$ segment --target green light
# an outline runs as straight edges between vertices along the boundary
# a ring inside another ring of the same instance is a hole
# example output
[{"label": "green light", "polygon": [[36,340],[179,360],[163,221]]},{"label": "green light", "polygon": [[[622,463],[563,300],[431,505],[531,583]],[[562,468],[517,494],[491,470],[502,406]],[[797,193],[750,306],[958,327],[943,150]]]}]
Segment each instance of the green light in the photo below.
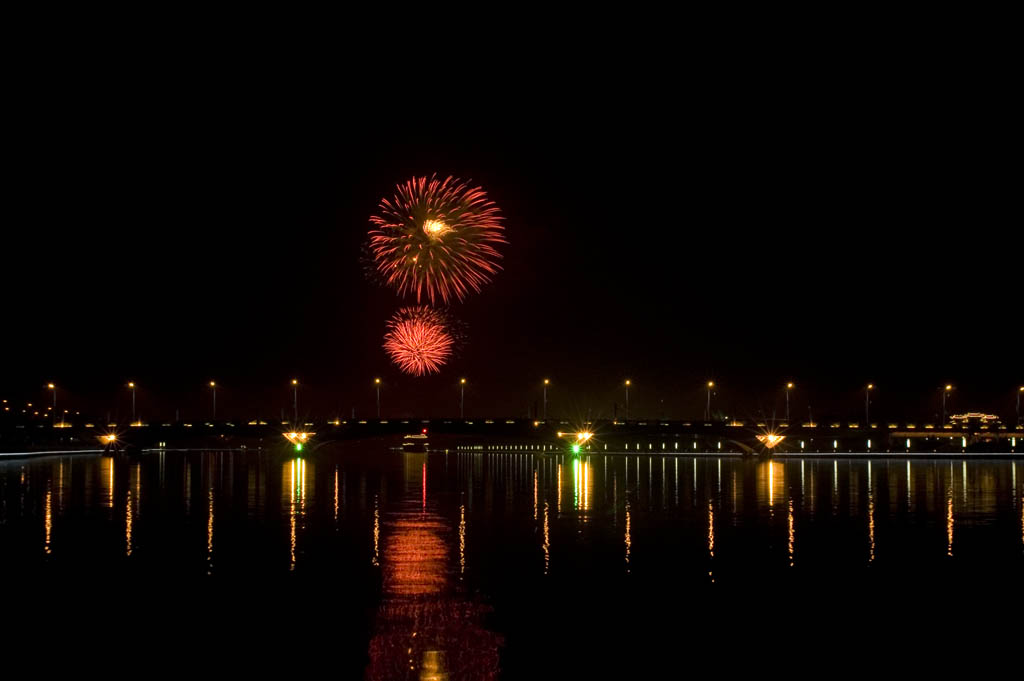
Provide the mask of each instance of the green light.
[{"label": "green light", "polygon": [[580,451],[580,445],[578,444],[573,444],[572,447],[572,452],[577,455]]},{"label": "green light", "polygon": [[304,446],[300,443],[296,443],[295,448],[295,449],[297,452],[301,452],[303,447]]}]

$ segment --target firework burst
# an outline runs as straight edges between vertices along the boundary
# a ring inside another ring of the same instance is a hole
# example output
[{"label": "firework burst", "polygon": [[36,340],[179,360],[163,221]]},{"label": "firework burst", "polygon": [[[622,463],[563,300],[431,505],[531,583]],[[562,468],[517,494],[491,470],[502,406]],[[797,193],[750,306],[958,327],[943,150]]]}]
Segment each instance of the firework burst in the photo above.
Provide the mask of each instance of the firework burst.
[{"label": "firework burst", "polygon": [[417,376],[439,373],[441,368],[451,357],[455,349],[457,334],[444,313],[424,306],[402,308],[389,320],[384,340],[384,348],[393,361],[402,371]]},{"label": "firework burst", "polygon": [[471,188],[467,182],[450,177],[442,181],[432,176],[416,178],[397,186],[394,198],[381,200],[378,214],[369,218],[373,227],[369,233],[368,248],[375,276],[402,296],[415,296],[417,303],[426,298],[431,304],[461,301],[471,292],[478,292],[501,268],[498,262],[502,257],[495,247],[506,242],[498,208],[479,187]]}]

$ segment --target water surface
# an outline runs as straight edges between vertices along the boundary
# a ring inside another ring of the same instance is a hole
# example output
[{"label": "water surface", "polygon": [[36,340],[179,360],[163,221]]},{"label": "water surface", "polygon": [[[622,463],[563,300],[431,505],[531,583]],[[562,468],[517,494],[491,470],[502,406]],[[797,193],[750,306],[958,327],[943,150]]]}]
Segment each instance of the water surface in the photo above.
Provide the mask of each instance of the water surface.
[{"label": "water surface", "polygon": [[[696,664],[753,673],[802,659],[816,670],[847,655],[852,666],[866,661],[856,650],[884,642],[978,641],[992,647],[1010,633],[1002,618],[1019,623],[1024,567],[1024,470],[1015,460],[805,458],[770,462],[735,458],[595,454],[578,458],[529,451],[405,453],[368,443],[322,447],[301,457],[289,452],[166,452],[127,457],[80,455],[0,462],[0,571],[5,587],[5,633],[70,651],[92,651],[105,642],[126,676],[154,664],[194,672],[199,652],[225,673],[304,673],[325,663],[338,678],[568,678],[623,667],[630,675],[647,666],[693,669]],[[916,668],[948,664],[922,648],[914,654]]]}]

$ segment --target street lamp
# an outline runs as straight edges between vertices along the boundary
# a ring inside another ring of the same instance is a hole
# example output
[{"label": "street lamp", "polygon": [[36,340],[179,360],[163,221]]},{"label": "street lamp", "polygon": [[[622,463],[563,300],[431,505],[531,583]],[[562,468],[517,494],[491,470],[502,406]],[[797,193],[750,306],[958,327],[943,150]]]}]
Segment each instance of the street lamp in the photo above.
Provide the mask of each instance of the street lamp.
[{"label": "street lamp", "polygon": [[213,420],[216,421],[216,385],[215,381],[210,381],[209,384],[212,390],[213,400]]},{"label": "street lamp", "polygon": [[629,390],[631,383],[630,379],[625,379],[625,419],[628,423],[629,417]]},{"label": "street lamp", "polygon": [[1019,388],[1017,395],[1016,408],[1017,421],[1017,425],[1020,426],[1021,424],[1020,410],[1021,402],[1021,397],[1024,392],[1024,386]]},{"label": "street lamp", "polygon": [[543,381],[543,406],[542,419],[546,420],[547,416],[546,409],[547,411],[547,389],[550,382],[546,377]]},{"label": "street lamp", "polygon": [[381,413],[381,405],[380,392],[381,380],[379,377],[374,379],[376,390],[377,416],[378,419],[380,419]]},{"label": "street lamp", "polygon": [[297,394],[297,389],[298,383],[297,379],[292,379],[293,393],[294,424],[298,424]]},{"label": "street lamp", "polygon": [[951,384],[947,384],[944,389],[942,393],[942,420],[941,425],[945,425],[946,421],[946,403],[947,395],[952,391],[953,387]]},{"label": "street lamp", "polygon": [[710,408],[711,392],[714,385],[714,381],[707,381],[707,401],[705,415],[705,421],[710,420]]},{"label": "street lamp", "polygon": [[466,378],[460,378],[460,418],[464,418],[464,390],[466,382]]},{"label": "street lamp", "polygon": [[135,383],[130,381],[127,386],[131,389],[132,395],[132,423],[136,422],[136,387]]},{"label": "street lamp", "polygon": [[866,387],[865,392],[865,425],[870,428],[869,406],[870,402],[870,391],[874,388],[873,384],[869,383]]},{"label": "street lamp", "polygon": [[55,384],[50,382],[47,387],[52,391],[53,395],[53,405],[52,407],[54,422],[56,418],[56,389]]},{"label": "street lamp", "polygon": [[788,425],[790,418],[790,403],[789,401],[790,391],[794,386],[793,382],[788,382],[786,386],[786,421]]}]

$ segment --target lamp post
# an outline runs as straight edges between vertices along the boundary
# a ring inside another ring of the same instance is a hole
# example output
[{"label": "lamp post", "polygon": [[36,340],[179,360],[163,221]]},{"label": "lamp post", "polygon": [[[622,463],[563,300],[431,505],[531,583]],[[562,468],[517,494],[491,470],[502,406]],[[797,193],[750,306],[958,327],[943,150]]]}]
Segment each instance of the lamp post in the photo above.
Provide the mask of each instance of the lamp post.
[{"label": "lamp post", "polygon": [[215,422],[216,418],[216,385],[215,381],[210,381],[209,384],[212,390],[213,419]]},{"label": "lamp post", "polygon": [[629,390],[631,383],[631,379],[625,379],[625,419],[628,423],[629,417]]},{"label": "lamp post", "polygon": [[57,414],[56,405],[56,389],[55,384],[51,382],[47,386],[52,392],[53,401],[52,402],[53,418],[55,424],[56,421],[56,412]]},{"label": "lamp post", "polygon": [[131,388],[131,422],[135,423],[135,381],[128,381],[128,387]]},{"label": "lamp post", "polygon": [[547,415],[547,389],[550,382],[546,377],[543,381],[543,406],[542,419],[546,421]]},{"label": "lamp post", "polygon": [[790,402],[789,398],[790,394],[790,390],[795,386],[792,382],[788,382],[786,386],[786,422],[788,426],[790,419]]},{"label": "lamp post", "polygon": [[297,389],[298,383],[297,379],[292,379],[293,393],[294,422],[297,426],[298,422],[297,395]]},{"label": "lamp post", "polygon": [[464,390],[466,382],[466,378],[460,378],[460,418],[464,418]]},{"label": "lamp post", "polygon": [[942,420],[941,425],[945,425],[946,421],[946,403],[947,395],[952,391],[953,387],[951,384],[947,384],[944,389],[942,393]]},{"label": "lamp post", "polygon": [[705,415],[705,421],[710,420],[710,408],[711,392],[714,385],[714,381],[707,381],[707,399]]},{"label": "lamp post", "polygon": [[865,392],[865,426],[870,428],[870,418],[869,414],[870,396],[870,391],[874,388],[873,384],[869,383],[866,387]]},{"label": "lamp post", "polygon": [[1017,425],[1020,426],[1021,424],[1020,408],[1021,406],[1021,397],[1024,392],[1024,386],[1019,388],[1017,395],[1016,406]]},{"label": "lamp post", "polygon": [[376,390],[377,419],[380,419],[381,413],[381,405],[380,392],[381,380],[379,377],[374,379]]}]

